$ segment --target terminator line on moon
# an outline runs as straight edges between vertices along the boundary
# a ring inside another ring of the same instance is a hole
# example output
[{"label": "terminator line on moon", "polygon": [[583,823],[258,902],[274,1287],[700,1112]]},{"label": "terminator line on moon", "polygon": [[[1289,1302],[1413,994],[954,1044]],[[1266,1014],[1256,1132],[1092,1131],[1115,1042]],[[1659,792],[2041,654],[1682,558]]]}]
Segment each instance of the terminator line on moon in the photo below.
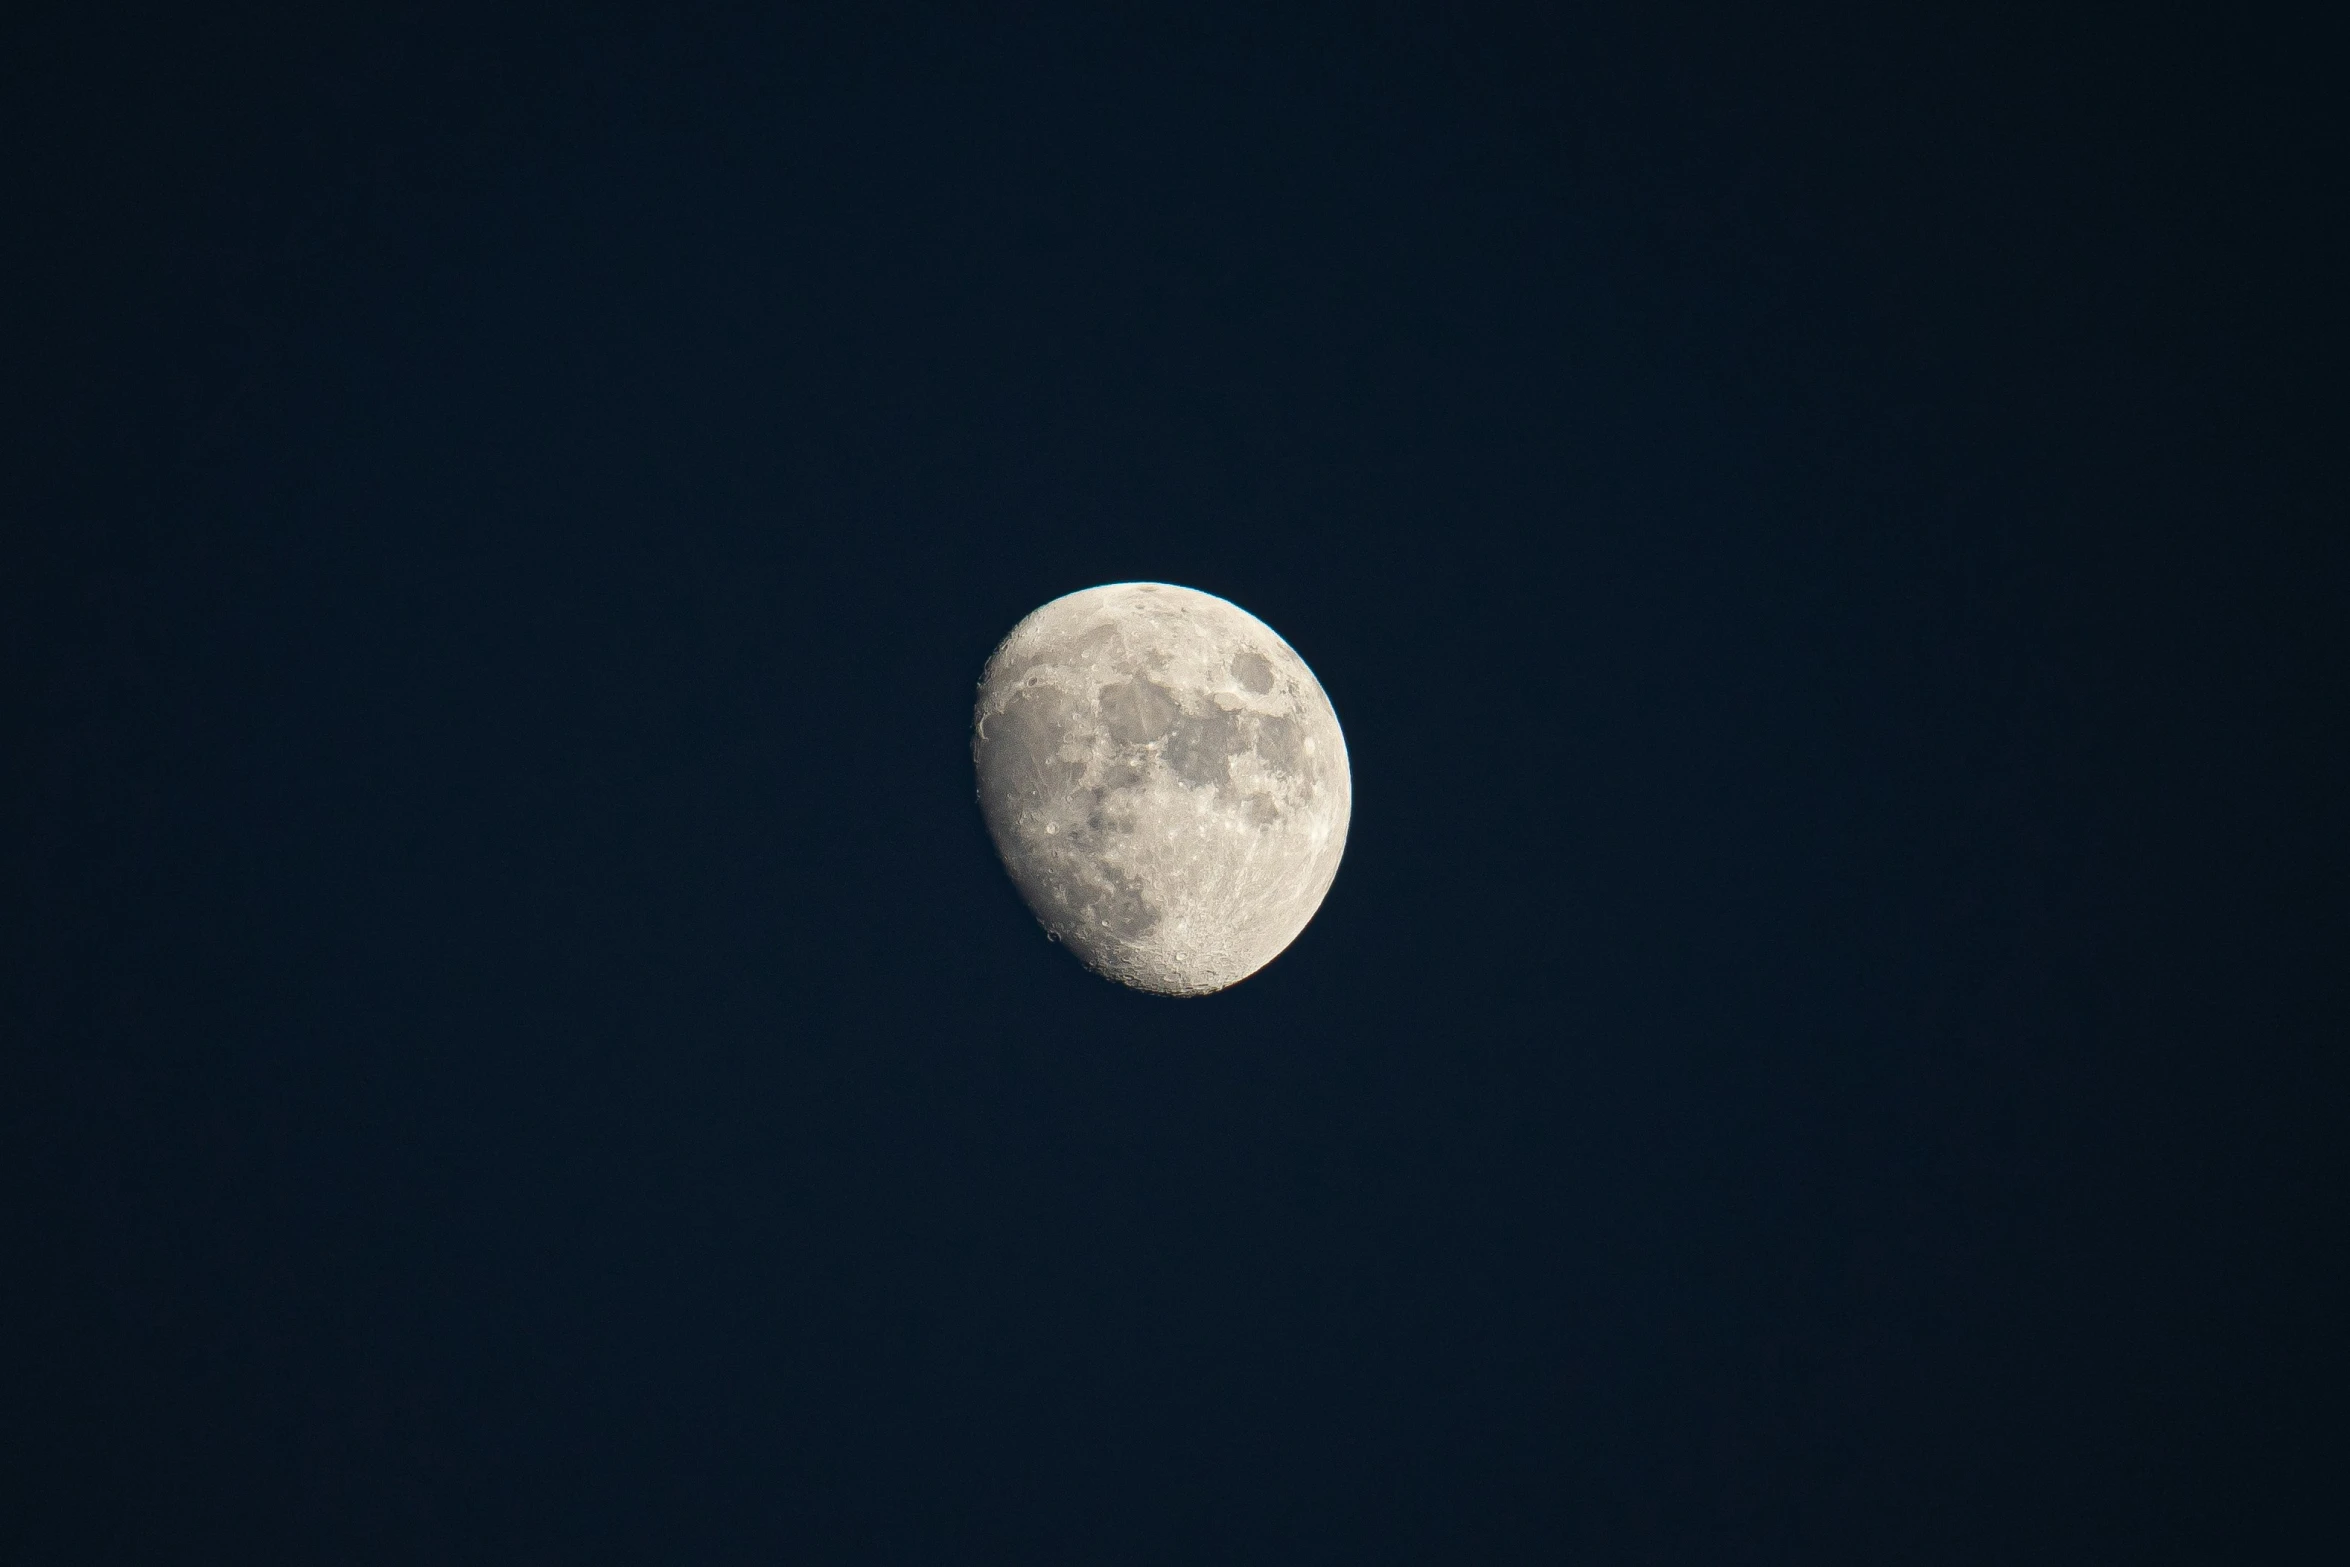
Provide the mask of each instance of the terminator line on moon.
[{"label": "terminator line on moon", "polygon": [[1209,994],[1247,977],[1285,950],[1316,912],[1339,869],[1351,812],[1351,782],[1344,740],[1332,706],[1305,662],[1268,626],[1221,598],[1175,585],[1129,582],[1091,588],[1051,601],[1022,620],[989,659],[979,689],[972,739],[981,809],[1004,864],[1039,922],[1096,972],[1142,990],[1177,996]]}]

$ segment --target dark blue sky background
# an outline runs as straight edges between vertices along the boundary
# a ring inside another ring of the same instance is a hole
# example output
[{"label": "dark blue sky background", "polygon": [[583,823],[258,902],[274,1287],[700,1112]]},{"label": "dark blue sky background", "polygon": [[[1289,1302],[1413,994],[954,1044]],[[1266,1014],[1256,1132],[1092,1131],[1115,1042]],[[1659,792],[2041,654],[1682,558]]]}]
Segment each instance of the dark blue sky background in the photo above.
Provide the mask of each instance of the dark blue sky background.
[{"label": "dark blue sky background", "polygon": [[[0,1145],[11,1332],[0,1393],[0,1556],[40,1562],[2273,1562],[2332,1520],[2342,1268],[2327,1077],[2343,1000],[2340,417],[2331,40],[2241,18],[2111,24],[2040,6],[1946,14],[1261,7],[1241,16],[863,6],[631,18],[564,7],[150,18],[73,6],[0,24],[0,196],[9,266],[0,630],[8,717]],[[972,801],[966,724],[980,662],[1022,613],[1075,587],[1143,577],[1222,593],[1276,626],[1316,669],[1349,732],[1358,801],[1347,863],[1291,952],[1229,994],[1176,1004],[1107,986],[1044,942],[994,861]]]}]

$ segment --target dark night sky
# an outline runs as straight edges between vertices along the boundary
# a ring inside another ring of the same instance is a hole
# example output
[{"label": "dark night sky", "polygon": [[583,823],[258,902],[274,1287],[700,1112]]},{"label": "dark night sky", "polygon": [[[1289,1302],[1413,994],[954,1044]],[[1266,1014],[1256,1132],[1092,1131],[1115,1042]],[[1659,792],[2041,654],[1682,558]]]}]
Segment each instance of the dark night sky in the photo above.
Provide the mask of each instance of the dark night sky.
[{"label": "dark night sky", "polygon": [[[9,1347],[0,1360],[0,1558],[13,1562],[2281,1562],[2338,1523],[2342,1216],[2327,1068],[2345,1033],[2343,551],[2334,40],[2242,17],[2107,24],[2044,5],[1946,15],[1255,8],[1233,15],[862,6],[646,20],[559,7],[143,17],[74,5],[0,23],[5,732],[0,1148]],[[1138,577],[1216,591],[1268,620],[1313,664],[1348,730],[1358,799],[1347,862],[1318,920],[1272,968],[1205,1002],[1121,992],[1044,942],[991,855],[973,800],[965,731],[980,662],[1022,613],[1075,587]]]}]

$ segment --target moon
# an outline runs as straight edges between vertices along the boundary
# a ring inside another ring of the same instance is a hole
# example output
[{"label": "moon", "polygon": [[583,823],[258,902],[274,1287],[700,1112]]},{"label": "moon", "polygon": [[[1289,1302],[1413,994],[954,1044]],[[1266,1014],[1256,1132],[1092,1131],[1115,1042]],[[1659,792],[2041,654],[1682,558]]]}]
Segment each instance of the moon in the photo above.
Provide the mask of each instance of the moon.
[{"label": "moon", "polygon": [[989,659],[979,686],[972,737],[980,807],[1005,867],[1045,931],[1104,977],[1170,997],[1210,994],[1253,974],[1286,949],[1317,912],[1340,866],[1351,814],[1351,779],[1345,742],[1331,703],[1305,662],[1265,624],[1223,598],[1163,583],[1121,583],[1090,588],[1050,601],[1020,621]]}]

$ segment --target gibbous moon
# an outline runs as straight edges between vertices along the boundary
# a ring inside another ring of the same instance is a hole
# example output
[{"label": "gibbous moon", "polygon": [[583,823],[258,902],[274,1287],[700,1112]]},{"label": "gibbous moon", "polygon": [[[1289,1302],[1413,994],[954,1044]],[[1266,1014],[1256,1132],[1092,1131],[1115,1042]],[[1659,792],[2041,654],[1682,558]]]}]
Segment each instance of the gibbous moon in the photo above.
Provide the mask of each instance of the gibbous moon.
[{"label": "gibbous moon", "polygon": [[1048,602],[1019,623],[987,662],[976,703],[973,745],[982,813],[1004,864],[1038,921],[1094,971],[1138,989],[1178,996],[1207,994],[1238,982],[1282,953],[1316,913],[1340,866],[1351,813],[1351,782],[1345,743],[1332,706],[1305,662],[1271,629],[1227,600],[1171,584],[1129,583],[1094,587]]}]

